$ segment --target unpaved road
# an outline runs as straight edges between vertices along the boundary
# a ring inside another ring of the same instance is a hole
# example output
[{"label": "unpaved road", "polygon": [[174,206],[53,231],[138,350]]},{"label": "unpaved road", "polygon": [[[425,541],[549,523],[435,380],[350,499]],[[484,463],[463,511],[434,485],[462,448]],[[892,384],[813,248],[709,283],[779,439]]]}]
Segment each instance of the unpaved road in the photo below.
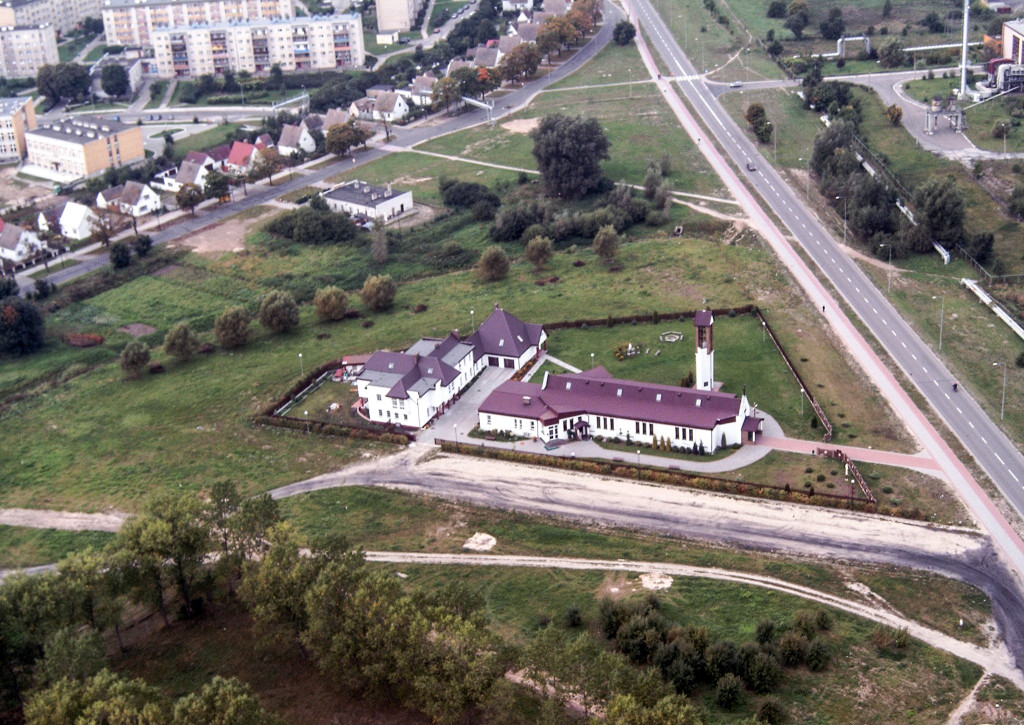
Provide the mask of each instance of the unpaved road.
[{"label": "unpaved road", "polygon": [[312,491],[350,485],[380,486],[496,508],[551,515],[573,520],[657,532],[680,537],[729,543],[751,548],[854,561],[895,565],[926,570],[967,582],[985,592],[992,600],[995,619],[1003,639],[1018,666],[1024,662],[1024,593],[1019,583],[996,552],[990,539],[975,531],[838,510],[729,496],[469,457],[440,454],[418,462],[431,448],[415,445],[398,454],[369,461],[271,491],[273,498],[284,498]]},{"label": "unpaved road", "polygon": [[963,642],[938,631],[925,627],[886,608],[833,595],[771,577],[713,568],[655,562],[510,555],[414,553],[367,551],[366,560],[372,562],[426,565],[494,566],[599,571],[614,571],[665,574],[672,577],[690,577],[721,580],[771,589],[817,602],[895,628],[906,627],[910,635],[930,645],[977,664],[987,671],[1006,677],[1024,689],[1024,675],[1015,668],[1006,647],[1001,643],[989,648]]},{"label": "unpaved road", "polygon": [[0,525],[34,528],[45,528],[72,531],[96,531],[117,532],[130,514],[115,511],[104,513],[84,513],[37,509],[6,508],[0,510]]}]

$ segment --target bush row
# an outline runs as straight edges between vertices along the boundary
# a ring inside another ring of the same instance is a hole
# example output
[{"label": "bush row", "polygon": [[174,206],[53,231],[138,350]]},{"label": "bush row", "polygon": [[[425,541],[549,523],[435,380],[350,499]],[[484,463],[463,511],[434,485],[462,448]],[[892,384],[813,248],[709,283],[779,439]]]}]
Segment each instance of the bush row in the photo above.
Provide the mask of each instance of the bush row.
[{"label": "bush row", "polygon": [[380,430],[367,427],[363,427],[318,421],[312,421],[286,416],[256,415],[253,419],[253,423],[257,425],[268,425],[293,430],[307,430],[312,433],[364,440],[374,440],[387,443],[405,445],[413,440],[413,436],[392,430]]}]

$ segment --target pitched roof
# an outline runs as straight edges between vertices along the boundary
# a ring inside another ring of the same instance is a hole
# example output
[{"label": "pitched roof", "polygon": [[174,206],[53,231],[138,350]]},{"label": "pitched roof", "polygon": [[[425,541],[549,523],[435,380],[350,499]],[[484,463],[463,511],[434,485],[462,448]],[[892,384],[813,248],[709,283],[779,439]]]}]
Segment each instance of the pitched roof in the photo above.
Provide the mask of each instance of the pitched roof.
[{"label": "pitched roof", "polygon": [[236,166],[249,166],[253,154],[256,149],[255,145],[240,141],[235,141],[231,147],[229,156],[227,158],[227,163]]},{"label": "pitched roof", "polygon": [[438,79],[429,71],[426,73],[415,77],[412,82],[411,87],[413,92],[421,94],[426,94],[431,92]]},{"label": "pitched roof", "polygon": [[533,323],[525,323],[497,306],[491,314],[467,340],[477,348],[477,357],[488,354],[509,357],[521,357],[531,346],[540,346],[543,331],[542,325]]},{"label": "pitched roof", "polygon": [[303,130],[299,125],[291,124],[283,124],[282,131],[279,140],[279,145],[291,148],[298,148],[300,140]]},{"label": "pitched roof", "polygon": [[498,48],[503,54],[506,54],[514,48],[523,42],[522,38],[519,36],[504,36],[499,39]]},{"label": "pitched roof", "polygon": [[694,319],[695,326],[703,327],[712,325],[714,320],[712,312],[709,310],[701,310],[696,312]]},{"label": "pitched roof", "polygon": [[300,124],[308,130],[319,129],[323,127],[324,123],[324,118],[318,114],[309,114],[304,118]]},{"label": "pitched roof", "polygon": [[123,194],[125,189],[124,185],[117,185],[104,190],[99,193],[103,198],[106,203],[118,202]]},{"label": "pitched roof", "polygon": [[207,155],[216,162],[222,162],[228,159],[232,148],[232,145],[224,144],[207,150]]},{"label": "pitched roof", "polygon": [[3,223],[1,219],[2,227],[0,230],[0,246],[11,250],[15,250],[25,230],[16,224],[10,223]]},{"label": "pitched roof", "polygon": [[544,0],[544,8],[545,12],[557,15],[565,15],[570,5],[570,3],[565,0]]},{"label": "pitched roof", "polygon": [[325,130],[327,130],[336,125],[344,125],[349,119],[349,114],[347,110],[340,108],[329,109],[324,119],[323,126]]},{"label": "pitched roof", "polygon": [[119,203],[134,206],[138,204],[143,194],[148,187],[146,185],[136,181],[131,180],[125,183],[123,191],[119,199]]},{"label": "pitched roof", "polygon": [[376,110],[382,113],[393,113],[401,96],[394,92],[386,92],[376,96],[375,103]]},{"label": "pitched roof", "polygon": [[89,207],[72,201],[65,206],[60,217],[60,227],[77,228],[81,226],[82,222],[91,218],[95,218],[95,215]]},{"label": "pitched roof", "polygon": [[215,160],[209,153],[201,151],[190,151],[184,159],[184,161],[203,165],[207,164]]},{"label": "pitched roof", "polygon": [[181,163],[175,177],[176,181],[181,184],[193,184],[201,186],[198,179],[202,174],[205,167],[203,164],[186,160]]},{"label": "pitched roof", "polygon": [[540,26],[535,23],[522,23],[517,26],[516,31],[517,35],[521,38],[523,42],[535,42]]},{"label": "pitched roof", "polygon": [[600,415],[616,418],[711,430],[717,425],[735,420],[741,410],[741,398],[731,394],[611,378],[605,369],[601,368],[578,374],[547,375],[545,384],[509,381],[497,387],[479,408],[480,412],[545,420],[583,414]]},{"label": "pitched roof", "polygon": [[421,396],[438,384],[447,385],[459,377],[459,373],[454,367],[435,357],[427,357],[417,354],[398,353],[387,351],[376,351],[366,362],[358,379],[369,382],[375,386],[388,388],[387,398],[406,399],[411,391]]},{"label": "pitched roof", "polygon": [[478,48],[473,58],[474,63],[480,67],[485,67],[489,68],[497,66],[501,50],[497,47],[492,48]]}]

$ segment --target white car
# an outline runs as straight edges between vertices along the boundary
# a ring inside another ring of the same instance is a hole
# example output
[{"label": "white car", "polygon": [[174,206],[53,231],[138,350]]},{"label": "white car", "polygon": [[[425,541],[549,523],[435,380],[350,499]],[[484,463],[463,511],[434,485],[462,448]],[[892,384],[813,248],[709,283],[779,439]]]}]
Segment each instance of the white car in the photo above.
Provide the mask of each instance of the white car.
[{"label": "white car", "polygon": [[735,82],[730,83],[729,87],[732,88],[738,88],[743,86],[742,82],[737,81]]}]

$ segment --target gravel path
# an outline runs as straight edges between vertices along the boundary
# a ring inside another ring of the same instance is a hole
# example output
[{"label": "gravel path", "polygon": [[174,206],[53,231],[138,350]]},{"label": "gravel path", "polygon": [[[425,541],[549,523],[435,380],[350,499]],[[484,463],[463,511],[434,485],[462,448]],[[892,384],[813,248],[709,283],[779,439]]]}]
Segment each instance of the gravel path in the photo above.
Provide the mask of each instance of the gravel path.
[{"label": "gravel path", "polygon": [[117,532],[130,514],[117,511],[102,513],[85,513],[38,509],[7,508],[0,510],[0,525],[45,529],[56,529],[70,531],[96,531]]}]

